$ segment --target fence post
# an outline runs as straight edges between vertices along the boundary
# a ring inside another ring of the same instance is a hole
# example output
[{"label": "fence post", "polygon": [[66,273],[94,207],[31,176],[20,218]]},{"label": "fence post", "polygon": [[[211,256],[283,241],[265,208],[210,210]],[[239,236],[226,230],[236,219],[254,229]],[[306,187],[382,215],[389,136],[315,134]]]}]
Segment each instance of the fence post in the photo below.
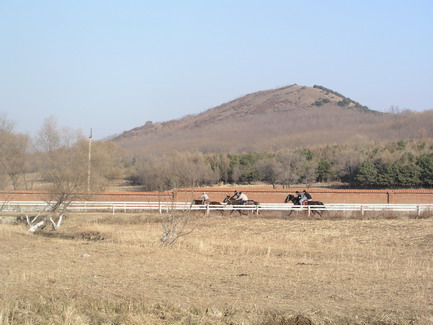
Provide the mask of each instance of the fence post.
[{"label": "fence post", "polygon": [[421,209],[419,205],[417,207],[417,215],[419,218],[421,210]]},{"label": "fence post", "polygon": [[364,208],[361,204],[361,215],[364,216]]},{"label": "fence post", "polygon": [[308,204],[307,209],[308,207],[308,217],[312,216],[311,215],[311,208]]}]

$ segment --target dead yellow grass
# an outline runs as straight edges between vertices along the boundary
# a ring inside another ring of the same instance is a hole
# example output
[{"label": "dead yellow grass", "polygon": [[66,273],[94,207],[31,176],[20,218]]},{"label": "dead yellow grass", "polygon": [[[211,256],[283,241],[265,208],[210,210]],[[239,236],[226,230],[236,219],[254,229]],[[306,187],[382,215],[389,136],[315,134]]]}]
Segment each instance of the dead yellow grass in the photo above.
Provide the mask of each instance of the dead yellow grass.
[{"label": "dead yellow grass", "polygon": [[172,247],[162,247],[159,243],[162,230],[158,215],[82,215],[69,216],[58,233],[45,232],[45,236],[28,234],[23,226],[0,225],[0,324],[269,324],[433,324],[433,318],[433,223],[431,219],[325,220],[284,220],[275,218],[219,217],[194,216],[190,221],[191,234],[178,239]]}]

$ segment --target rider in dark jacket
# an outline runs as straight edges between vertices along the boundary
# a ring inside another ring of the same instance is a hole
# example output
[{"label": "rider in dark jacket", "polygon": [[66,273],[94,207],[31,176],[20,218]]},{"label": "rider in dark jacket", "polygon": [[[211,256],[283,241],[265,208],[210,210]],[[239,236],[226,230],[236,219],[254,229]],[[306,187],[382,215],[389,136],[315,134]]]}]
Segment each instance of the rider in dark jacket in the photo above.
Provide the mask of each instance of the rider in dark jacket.
[{"label": "rider in dark jacket", "polygon": [[303,192],[307,200],[308,201],[312,201],[312,196],[305,190],[303,190]]},{"label": "rider in dark jacket", "polygon": [[299,204],[302,205],[307,204],[309,203],[303,203],[307,201],[312,201],[312,196],[305,190],[303,190],[303,193],[296,192],[298,193]]}]

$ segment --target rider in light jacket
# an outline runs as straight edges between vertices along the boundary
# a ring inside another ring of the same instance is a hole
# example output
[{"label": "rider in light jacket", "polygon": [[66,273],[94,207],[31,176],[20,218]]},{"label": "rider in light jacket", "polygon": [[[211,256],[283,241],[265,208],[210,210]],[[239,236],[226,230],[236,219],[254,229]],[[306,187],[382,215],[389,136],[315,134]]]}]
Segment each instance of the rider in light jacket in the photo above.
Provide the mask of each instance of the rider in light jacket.
[{"label": "rider in light jacket", "polygon": [[296,191],[296,196],[300,205],[303,205],[303,202],[307,200],[307,199],[304,193],[300,193],[299,191]]},{"label": "rider in light jacket", "polygon": [[246,194],[242,192],[236,191],[235,190],[235,194],[231,197],[234,198],[236,198],[239,202],[240,200],[240,204],[243,204],[248,201],[248,198]]},{"label": "rider in light jacket", "polygon": [[209,201],[209,195],[208,197],[207,193],[204,192],[200,198],[202,199],[203,204],[207,204]]}]

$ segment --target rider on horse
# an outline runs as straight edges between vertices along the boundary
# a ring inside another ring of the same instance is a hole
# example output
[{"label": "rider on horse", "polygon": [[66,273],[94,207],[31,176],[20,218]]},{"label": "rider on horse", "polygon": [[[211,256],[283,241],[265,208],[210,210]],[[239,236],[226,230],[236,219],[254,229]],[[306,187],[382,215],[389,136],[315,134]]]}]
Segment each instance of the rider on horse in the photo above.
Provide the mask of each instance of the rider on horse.
[{"label": "rider on horse", "polygon": [[202,204],[207,204],[209,201],[209,195],[208,197],[207,193],[203,192],[202,196],[199,197],[202,199]]},{"label": "rider on horse", "polygon": [[246,194],[239,191],[235,191],[233,196],[230,198],[235,198],[238,202],[239,200],[239,204],[243,205],[244,204],[248,201],[248,198]]},{"label": "rider on horse", "polygon": [[300,205],[307,205],[309,204],[307,203],[312,201],[312,196],[305,190],[304,189],[302,193],[301,193],[298,191],[296,191],[296,197],[298,200]]}]

